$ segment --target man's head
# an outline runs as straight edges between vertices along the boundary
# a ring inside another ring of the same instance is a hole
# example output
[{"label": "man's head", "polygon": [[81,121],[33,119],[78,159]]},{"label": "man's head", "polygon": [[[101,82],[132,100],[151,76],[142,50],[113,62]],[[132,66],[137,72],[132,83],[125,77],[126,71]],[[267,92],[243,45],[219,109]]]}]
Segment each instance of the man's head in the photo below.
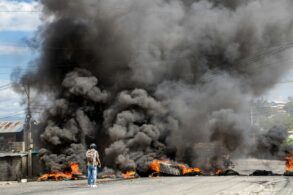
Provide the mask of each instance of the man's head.
[{"label": "man's head", "polygon": [[96,149],[96,144],[92,143],[91,145],[90,143],[90,149]]}]

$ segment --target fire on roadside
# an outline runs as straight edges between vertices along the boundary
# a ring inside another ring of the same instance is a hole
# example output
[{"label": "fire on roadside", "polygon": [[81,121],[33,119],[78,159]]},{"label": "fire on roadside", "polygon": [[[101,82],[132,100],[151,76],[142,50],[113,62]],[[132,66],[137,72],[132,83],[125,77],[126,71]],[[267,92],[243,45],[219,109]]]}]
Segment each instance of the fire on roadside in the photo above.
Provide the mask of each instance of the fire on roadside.
[{"label": "fire on roadside", "polygon": [[136,177],[136,172],[134,171],[128,171],[124,173],[122,173],[122,177],[125,179],[131,179]]},{"label": "fire on roadside", "polygon": [[149,166],[150,170],[155,173],[159,173],[160,171],[160,164],[163,163],[167,162],[168,161],[157,160],[153,160]]},{"label": "fire on roadside", "polygon": [[199,174],[201,173],[201,169],[199,168],[192,168],[185,166],[187,165],[181,164],[179,166],[181,170],[183,175],[195,174]]},{"label": "fire on roadside", "polygon": [[201,173],[201,169],[199,168],[193,168],[189,167],[186,165],[182,164],[172,163],[171,161],[165,160],[154,160],[150,163],[149,168],[152,173],[152,175],[154,175],[158,174],[162,172],[161,167],[163,165],[172,167],[178,169],[180,173],[180,175],[184,176],[191,175],[199,175]]},{"label": "fire on roadside", "polygon": [[219,170],[216,170],[215,174],[219,176],[222,174],[223,174],[224,171],[221,169],[217,169]]},{"label": "fire on roadside", "polygon": [[287,171],[293,171],[293,153],[290,154],[285,158],[286,162]]},{"label": "fire on roadside", "polygon": [[73,180],[78,178],[76,177],[82,174],[79,168],[79,167],[78,163],[71,163],[70,166],[70,170],[72,171],[62,172],[57,172],[59,171],[44,174],[38,178],[38,181],[42,181],[53,180],[57,181],[66,180]]},{"label": "fire on roadside", "polygon": [[77,163],[72,163],[70,164],[71,172],[73,175],[81,175],[82,174],[79,168],[79,164]]}]

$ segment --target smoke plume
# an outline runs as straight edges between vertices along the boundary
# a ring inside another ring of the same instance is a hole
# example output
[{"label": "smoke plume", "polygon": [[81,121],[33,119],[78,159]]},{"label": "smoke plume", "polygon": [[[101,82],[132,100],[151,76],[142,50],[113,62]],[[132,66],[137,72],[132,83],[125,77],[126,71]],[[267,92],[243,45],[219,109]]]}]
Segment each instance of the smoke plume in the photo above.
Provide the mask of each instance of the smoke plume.
[{"label": "smoke plume", "polygon": [[[289,52],[278,52],[293,39],[293,17],[292,13],[293,4],[291,0],[115,0],[89,0],[83,1],[61,0],[42,0],[44,25],[39,30],[36,39],[40,46],[40,57],[33,62],[37,65],[37,70],[28,72],[21,78],[31,78],[34,91],[49,96],[52,106],[44,112],[42,117],[45,128],[41,130],[41,138],[44,148],[41,152],[41,159],[50,170],[62,170],[71,160],[84,164],[84,151],[90,142],[96,142],[103,161],[107,166],[124,171],[135,169],[141,172],[146,171],[149,162],[157,158],[167,158],[192,165],[204,166],[209,162],[218,161],[222,155],[247,156],[253,154],[258,139],[253,136],[263,137],[259,130],[251,127],[249,116],[251,100],[271,88],[289,68]],[[264,140],[260,150],[270,151],[271,147]],[[275,139],[270,132],[263,140]],[[276,141],[277,146],[283,144]]]}]

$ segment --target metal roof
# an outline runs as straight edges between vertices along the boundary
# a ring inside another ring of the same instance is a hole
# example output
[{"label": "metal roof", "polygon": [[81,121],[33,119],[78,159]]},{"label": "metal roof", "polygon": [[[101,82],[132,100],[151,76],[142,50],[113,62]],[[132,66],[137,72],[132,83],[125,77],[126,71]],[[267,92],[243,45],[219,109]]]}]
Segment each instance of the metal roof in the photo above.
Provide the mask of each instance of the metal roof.
[{"label": "metal roof", "polygon": [[27,153],[0,153],[0,158],[7,157],[20,157],[27,156]]},{"label": "metal roof", "polygon": [[0,134],[7,133],[14,133],[21,132],[23,129],[23,124],[25,124],[21,121],[7,121],[3,122],[0,122]]}]

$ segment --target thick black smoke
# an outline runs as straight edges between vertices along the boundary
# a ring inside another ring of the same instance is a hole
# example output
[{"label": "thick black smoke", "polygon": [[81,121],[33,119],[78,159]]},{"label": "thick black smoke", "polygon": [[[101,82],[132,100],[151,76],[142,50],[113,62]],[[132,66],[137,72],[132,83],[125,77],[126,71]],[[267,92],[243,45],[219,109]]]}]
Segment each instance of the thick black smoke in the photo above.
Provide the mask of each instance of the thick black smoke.
[{"label": "thick black smoke", "polygon": [[[288,53],[275,52],[292,40],[293,20],[292,10],[293,4],[291,0],[141,0],[88,0],[84,1],[62,0],[41,0],[44,12],[43,16],[44,24],[41,28],[36,39],[40,44],[40,57],[34,61],[38,67],[34,72],[30,72],[22,78],[31,78],[33,87],[39,94],[47,94],[53,106],[44,112],[43,119],[45,126],[41,138],[43,143],[42,158],[47,167],[53,170],[60,170],[70,161],[83,162],[85,147],[91,142],[96,142],[107,166],[121,170],[134,169],[145,171],[149,162],[156,158],[170,158],[174,160],[201,166],[218,160],[224,155],[246,156],[253,153],[258,139],[251,136],[259,133],[250,126],[249,116],[251,99],[271,88],[289,68]],[[270,51],[264,56],[266,50]]]},{"label": "thick black smoke", "polygon": [[265,132],[262,132],[258,137],[255,153],[254,155],[261,158],[271,158],[272,156],[277,159],[279,158],[283,158],[293,151],[293,146],[284,144],[286,141],[288,137],[288,129],[282,126],[275,126]]}]

